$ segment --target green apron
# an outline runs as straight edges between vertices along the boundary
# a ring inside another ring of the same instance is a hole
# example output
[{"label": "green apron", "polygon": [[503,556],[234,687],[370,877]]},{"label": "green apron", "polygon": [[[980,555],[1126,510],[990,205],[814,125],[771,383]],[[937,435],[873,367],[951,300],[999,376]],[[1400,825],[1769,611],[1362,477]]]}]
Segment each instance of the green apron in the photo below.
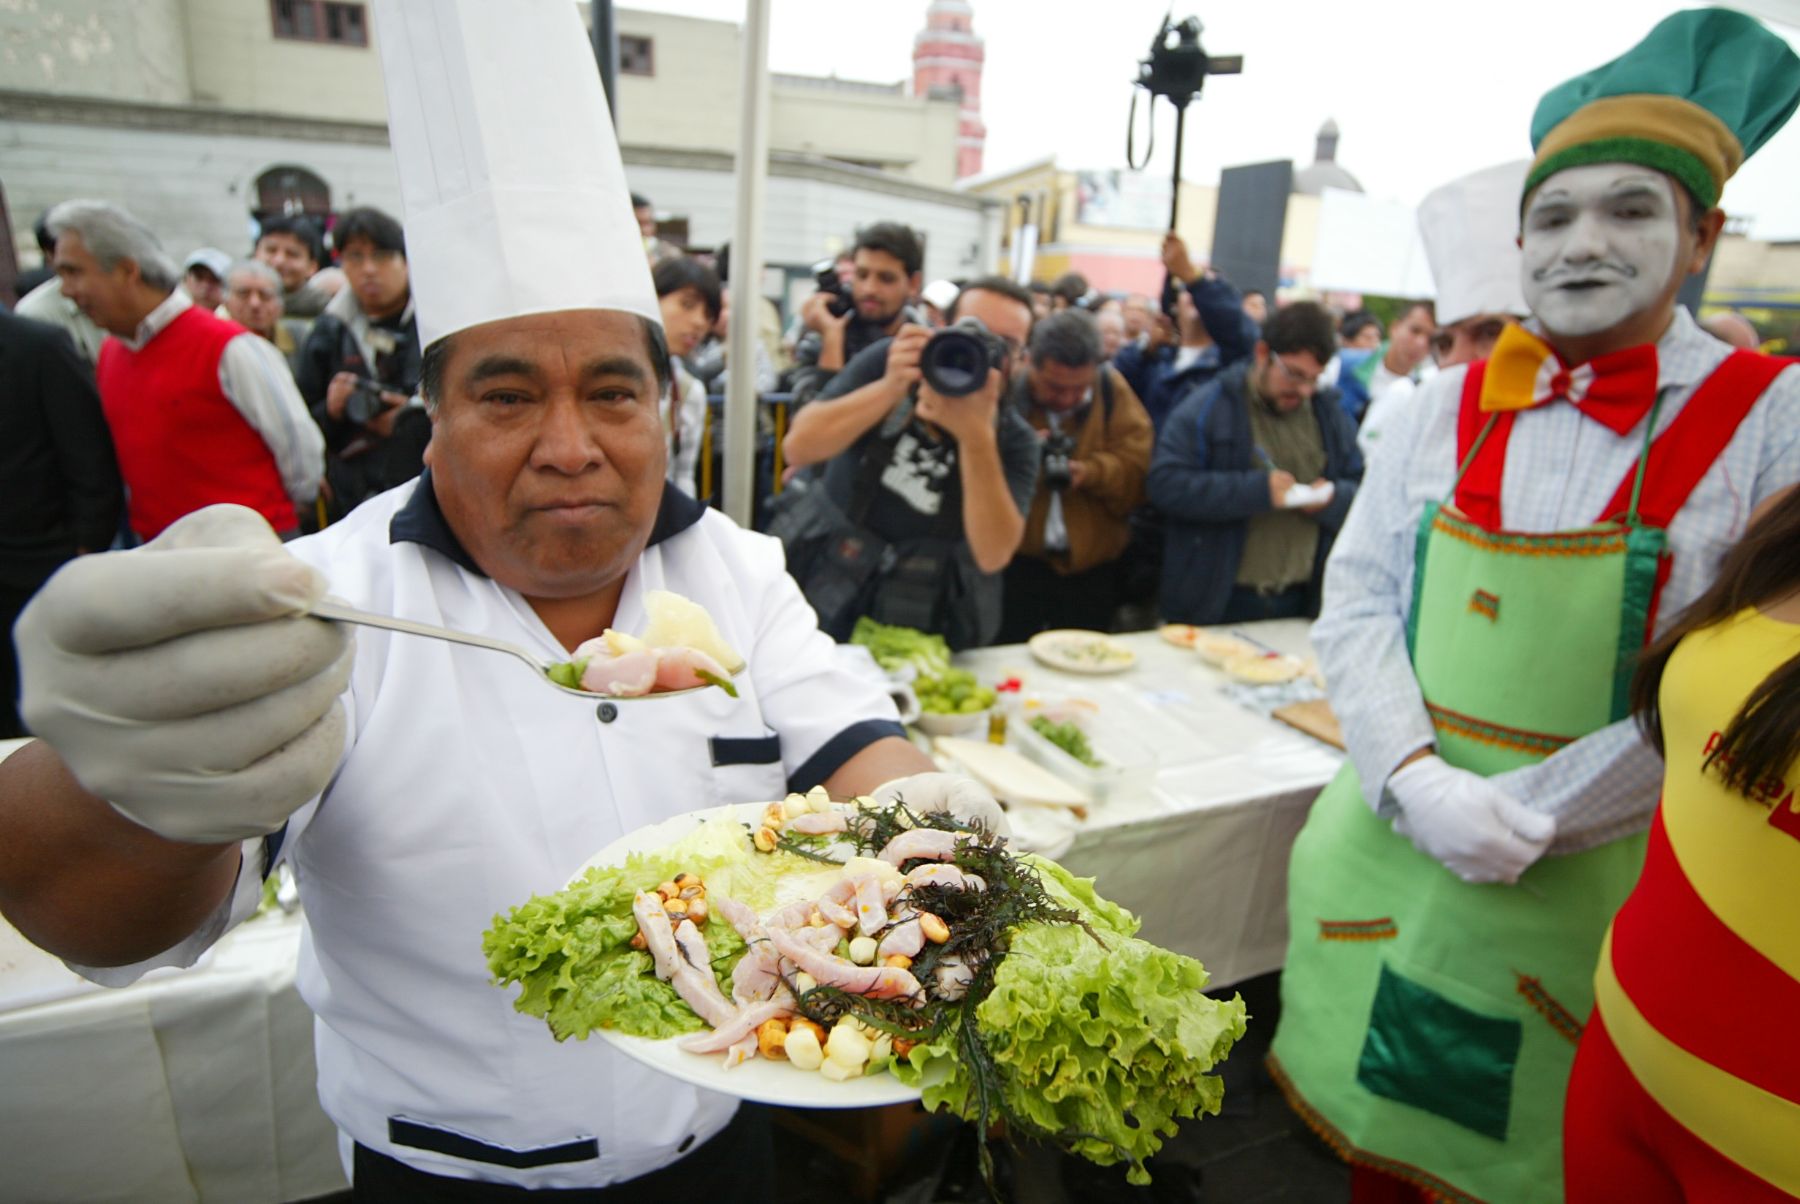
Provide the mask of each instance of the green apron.
[{"label": "green apron", "polygon": [[[1642,834],[1533,865],[1515,886],[1466,884],[1399,835],[1366,804],[1354,768],[1348,763],[1315,804],[1293,850],[1289,885],[1290,947],[1282,982],[1283,1011],[1269,1063],[1292,1104],[1341,1155],[1417,1183],[1452,1200],[1560,1201],[1562,1102],[1580,1030],[1593,1005],[1592,976],[1604,930],[1639,876],[1646,842]],[[1632,656],[1644,644],[1666,532],[1637,521],[1646,454],[1639,461],[1626,519],[1547,535],[1488,531],[1439,504],[1428,507],[1420,522],[1408,647],[1444,760],[1487,777],[1534,763],[1578,738],[1626,716]],[[1459,484],[1493,425],[1491,420],[1458,472]]]}]

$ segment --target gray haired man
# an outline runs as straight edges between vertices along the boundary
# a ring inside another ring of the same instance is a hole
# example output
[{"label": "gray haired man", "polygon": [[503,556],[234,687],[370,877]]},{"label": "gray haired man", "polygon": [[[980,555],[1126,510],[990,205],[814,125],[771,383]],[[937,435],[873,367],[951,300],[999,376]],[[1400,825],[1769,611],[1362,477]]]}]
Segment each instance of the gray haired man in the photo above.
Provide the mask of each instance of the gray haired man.
[{"label": "gray haired man", "polygon": [[323,438],[307,412],[284,361],[271,343],[197,306],[176,286],[179,272],[150,231],[128,213],[103,201],[69,201],[53,209],[47,222],[56,239],[53,263],[65,295],[110,336],[101,346],[95,378],[128,492],[128,521],[138,537],[149,540],[185,514],[214,503],[235,502],[260,512],[277,532],[298,532],[298,508],[314,501],[323,469]]}]

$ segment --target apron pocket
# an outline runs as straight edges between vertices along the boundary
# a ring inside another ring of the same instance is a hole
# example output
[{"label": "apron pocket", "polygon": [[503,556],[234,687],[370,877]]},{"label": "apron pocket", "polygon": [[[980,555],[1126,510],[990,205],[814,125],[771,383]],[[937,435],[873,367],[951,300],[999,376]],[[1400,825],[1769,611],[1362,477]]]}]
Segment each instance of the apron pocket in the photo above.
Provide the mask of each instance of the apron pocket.
[{"label": "apron pocket", "polygon": [[1484,1015],[1383,966],[1357,1071],[1358,1082],[1373,1094],[1421,1109],[1501,1142],[1506,1139],[1514,1072],[1522,1038],[1522,1026],[1516,1018]]}]

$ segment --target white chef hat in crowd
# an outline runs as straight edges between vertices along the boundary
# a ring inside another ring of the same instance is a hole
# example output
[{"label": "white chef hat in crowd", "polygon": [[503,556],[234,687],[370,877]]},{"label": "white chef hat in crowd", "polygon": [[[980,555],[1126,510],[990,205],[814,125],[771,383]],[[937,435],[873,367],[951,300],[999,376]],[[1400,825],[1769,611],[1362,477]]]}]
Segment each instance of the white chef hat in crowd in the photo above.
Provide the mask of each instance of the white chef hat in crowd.
[{"label": "white chef hat in crowd", "polygon": [[1516,241],[1519,228],[1519,198],[1529,162],[1522,160],[1483,169],[1441,186],[1426,196],[1417,211],[1419,227],[1436,290],[1435,318],[1442,326],[1480,314],[1524,315],[1529,311],[1522,294],[1520,252]]},{"label": "white chef hat in crowd", "polygon": [[377,0],[374,13],[387,93],[390,138],[399,170],[411,288],[422,346],[476,325],[527,314],[583,309],[619,310],[660,322],[660,314],[593,51],[575,4],[559,0]]}]

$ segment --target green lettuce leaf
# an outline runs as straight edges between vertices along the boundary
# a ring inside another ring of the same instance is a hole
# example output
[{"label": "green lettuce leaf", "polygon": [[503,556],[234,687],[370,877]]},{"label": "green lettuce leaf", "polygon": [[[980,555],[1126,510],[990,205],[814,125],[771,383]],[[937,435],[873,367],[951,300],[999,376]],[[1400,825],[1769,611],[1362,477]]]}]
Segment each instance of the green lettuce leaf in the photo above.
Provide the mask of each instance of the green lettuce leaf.
[{"label": "green lettuce leaf", "polygon": [[[584,1039],[596,1028],[612,1028],[635,1035],[662,1039],[706,1027],[670,985],[654,978],[650,954],[628,948],[637,927],[631,905],[638,890],[651,890],[683,871],[698,873],[712,894],[729,885],[755,895],[763,876],[752,863],[751,845],[741,824],[711,820],[675,844],[651,854],[632,854],[621,867],[592,867],[562,891],[534,897],[494,920],[481,944],[496,985],[522,984],[515,1010],[544,1019],[557,1040]],[[724,993],[731,993],[731,973],[747,945],[731,926],[720,918],[704,927],[711,963]]]},{"label": "green lettuce leaf", "polygon": [[[1133,1184],[1150,1181],[1142,1163],[1177,1131],[1175,1120],[1219,1112],[1224,1086],[1210,1071],[1246,1031],[1243,1000],[1216,1001],[1201,993],[1208,978],[1199,962],[1138,940],[1136,917],[1095,895],[1091,880],[1076,878],[1050,860],[1026,856],[1039,870],[1048,893],[1062,906],[1078,908],[1106,948],[1078,926],[1032,924],[1018,929],[988,997],[975,1014],[1000,1072],[1003,1097],[998,1108],[1064,1140],[1067,1148],[1103,1166],[1128,1161]],[[927,1109],[943,1107],[972,1119],[978,1112],[974,1078],[957,1057],[953,1035],[915,1048],[893,1067],[896,1078],[920,1086]]]}]

